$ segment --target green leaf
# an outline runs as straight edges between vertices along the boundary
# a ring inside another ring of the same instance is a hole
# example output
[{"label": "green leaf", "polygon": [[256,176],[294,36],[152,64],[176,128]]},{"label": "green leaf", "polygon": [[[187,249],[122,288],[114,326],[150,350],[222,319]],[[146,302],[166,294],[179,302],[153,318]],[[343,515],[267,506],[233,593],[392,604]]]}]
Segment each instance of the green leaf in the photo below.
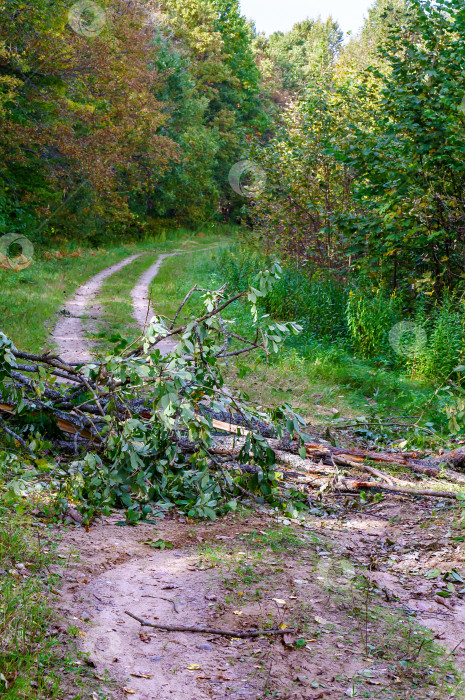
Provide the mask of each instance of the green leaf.
[{"label": "green leaf", "polygon": [[155,541],[151,541],[151,540],[143,542],[143,544],[146,544],[154,548],[162,550],[174,548],[174,544],[172,542],[163,540],[164,539],[159,539]]},{"label": "green leaf", "polygon": [[425,577],[428,579],[434,579],[440,576],[441,572],[439,571],[441,570],[434,569],[430,570],[425,573]]},{"label": "green leaf", "polygon": [[454,569],[453,569],[445,575],[445,580],[452,581],[458,583],[465,583],[465,582],[461,575]]}]

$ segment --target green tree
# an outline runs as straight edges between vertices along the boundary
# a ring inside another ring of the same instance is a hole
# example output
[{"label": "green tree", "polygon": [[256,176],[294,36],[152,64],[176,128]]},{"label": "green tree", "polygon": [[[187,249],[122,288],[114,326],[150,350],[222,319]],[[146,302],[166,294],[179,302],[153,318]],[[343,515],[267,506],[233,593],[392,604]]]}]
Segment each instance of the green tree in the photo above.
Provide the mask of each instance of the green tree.
[{"label": "green tree", "polygon": [[407,20],[403,25],[393,28],[380,54],[388,70],[371,69],[367,74],[380,82],[380,90],[375,90],[368,79],[358,87],[358,101],[368,106],[370,114],[366,124],[349,123],[348,128],[353,135],[350,146],[342,154],[341,160],[355,173],[352,191],[357,211],[344,219],[344,228],[351,239],[354,252],[366,268],[382,265],[383,272],[390,277],[395,288],[399,282],[409,286],[424,274],[432,280],[438,293],[445,285],[451,287],[464,271],[465,195],[465,143],[463,139],[464,119],[462,104],[465,87],[465,10],[460,0],[442,0],[434,3],[421,0],[411,0]]},{"label": "green tree", "polygon": [[119,0],[107,0],[101,4],[105,14],[94,37],[70,26],[70,5],[59,0],[48,2],[41,0],[32,6],[19,0],[6,0],[0,22],[0,38],[2,127],[0,135],[2,228],[24,233],[32,237],[60,231],[81,236],[127,230],[131,226],[139,228],[141,223],[128,206],[127,190],[139,185],[146,165],[161,172],[176,154],[175,144],[160,131],[168,118],[155,94],[160,78],[147,64],[147,53],[150,46],[152,30],[147,8],[131,5],[122,14]]},{"label": "green tree", "polygon": [[299,92],[307,87],[315,75],[331,72],[333,64],[341,49],[343,34],[337,23],[330,17],[325,23],[321,19],[313,20],[307,19],[294,25],[290,31],[285,33],[279,31],[274,33],[266,40],[261,40],[261,50],[274,67],[276,84],[289,95]]}]

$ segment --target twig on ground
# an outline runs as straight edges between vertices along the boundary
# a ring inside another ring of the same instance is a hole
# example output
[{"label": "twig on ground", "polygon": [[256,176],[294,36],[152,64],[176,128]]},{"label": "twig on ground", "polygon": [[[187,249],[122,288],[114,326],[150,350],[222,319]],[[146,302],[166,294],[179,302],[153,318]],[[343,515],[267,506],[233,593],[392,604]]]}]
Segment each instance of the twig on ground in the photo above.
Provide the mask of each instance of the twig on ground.
[{"label": "twig on ground", "polygon": [[281,635],[291,633],[296,630],[289,628],[283,630],[279,629],[259,630],[252,629],[243,631],[241,630],[225,630],[210,628],[176,625],[168,625],[156,624],[145,620],[135,615],[128,611],[125,611],[125,614],[136,620],[143,626],[147,626],[164,631],[181,632],[187,632],[209,634],[241,638],[255,638],[264,635]]},{"label": "twig on ground", "polygon": [[156,596],[148,594],[145,594],[141,597],[147,597],[161,600],[172,603],[175,612],[178,613],[180,612],[178,608],[178,606],[177,601],[159,596]]}]

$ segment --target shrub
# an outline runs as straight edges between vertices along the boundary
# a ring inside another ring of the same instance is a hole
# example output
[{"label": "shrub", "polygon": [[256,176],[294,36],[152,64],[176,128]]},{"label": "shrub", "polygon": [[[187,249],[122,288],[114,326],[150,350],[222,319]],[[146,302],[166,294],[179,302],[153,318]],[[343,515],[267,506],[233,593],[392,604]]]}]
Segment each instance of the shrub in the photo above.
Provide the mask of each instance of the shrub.
[{"label": "shrub", "polygon": [[[284,320],[296,320],[304,327],[304,336],[332,340],[347,336],[345,312],[348,293],[346,285],[331,274],[321,271],[314,272],[300,268],[294,265],[290,265],[283,268],[280,280],[276,281],[274,288],[262,305],[265,311],[274,317]],[[262,268],[271,262],[269,258],[243,248],[233,247],[224,251],[219,261],[222,276],[231,287],[240,290],[247,288],[253,276]]]},{"label": "shrub", "polygon": [[465,360],[465,309],[463,300],[459,301],[456,296],[448,296],[442,303],[435,306],[425,324],[428,338],[426,347],[419,357],[409,363],[416,374],[432,380],[442,380],[454,373],[454,369]]}]

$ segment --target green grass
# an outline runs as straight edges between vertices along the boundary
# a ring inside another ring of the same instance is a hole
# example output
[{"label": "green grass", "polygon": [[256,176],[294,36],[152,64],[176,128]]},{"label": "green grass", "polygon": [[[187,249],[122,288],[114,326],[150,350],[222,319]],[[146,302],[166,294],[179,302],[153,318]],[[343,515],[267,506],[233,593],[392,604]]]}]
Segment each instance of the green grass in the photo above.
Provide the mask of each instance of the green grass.
[{"label": "green grass", "polygon": [[[0,285],[1,289],[0,306],[0,330],[11,338],[18,348],[31,352],[39,352],[53,347],[49,338],[55,322],[54,316],[66,300],[73,296],[77,288],[92,276],[132,254],[144,251],[152,251],[154,255],[160,252],[169,252],[191,240],[192,247],[202,247],[211,243],[215,238],[215,233],[210,233],[202,237],[186,230],[178,230],[155,238],[135,243],[119,244],[112,243],[107,250],[74,250],[75,257],[69,257],[73,252],[73,248],[61,250],[67,256],[56,259],[46,259],[46,255],[55,250],[56,246],[52,245],[50,251],[38,250],[32,266],[19,272],[0,269]],[[118,323],[118,319],[127,318],[128,302],[118,299],[110,304],[108,321]],[[129,300],[129,289],[134,279],[127,267],[117,278],[124,282],[121,292],[125,294],[125,299]],[[143,271],[151,262],[149,256],[145,256],[133,269]],[[107,282],[106,292],[110,299],[117,286],[118,280]]]},{"label": "green grass", "polygon": [[31,352],[39,352],[51,346],[48,339],[54,324],[54,315],[66,300],[73,295],[77,287],[98,272],[130,255],[136,247],[122,245],[117,247],[91,255],[90,251],[84,251],[80,257],[51,260],[40,257],[27,269],[17,272],[0,269],[0,282],[1,288],[0,311],[1,317],[0,330],[11,338],[20,349]]},{"label": "green grass", "polygon": [[[335,426],[334,415],[338,414],[348,420],[363,417],[376,423],[380,419],[396,416],[413,420],[421,416],[423,421],[438,418],[438,406],[433,402],[425,415],[425,407],[433,397],[434,387],[426,381],[412,378],[396,370],[391,370],[374,361],[355,358],[340,344],[309,339],[304,336],[289,340],[279,355],[266,361],[262,353],[252,354],[229,364],[227,380],[238,389],[246,391],[254,402],[270,407],[289,401],[311,424]],[[224,282],[218,268],[219,254],[216,250],[197,254],[187,267],[182,257],[167,259],[152,285],[152,294],[156,313],[172,316],[187,292],[196,283],[203,287],[219,287]],[[250,330],[250,317],[245,305],[239,302],[225,312],[226,317],[236,317],[240,332]],[[181,319],[199,311],[202,301],[198,295],[185,308]],[[393,431],[377,426],[369,428],[383,439],[389,440],[398,429]],[[421,434],[415,435],[416,445],[427,445],[428,439]]]},{"label": "green grass", "polygon": [[55,543],[50,539],[51,533],[40,523],[28,523],[24,516],[16,517],[4,511],[0,518],[0,698],[10,700],[46,698],[52,700],[61,700],[65,697],[71,697],[75,700],[89,698],[96,686],[95,681],[71,639],[58,632],[54,624],[60,621],[53,609],[54,592],[60,581],[60,577],[50,572],[49,566],[56,561]]},{"label": "green grass", "polygon": [[[314,424],[331,425],[335,411],[347,419],[363,416],[376,422],[378,417],[397,415],[420,416],[434,391],[427,382],[413,379],[368,360],[355,359],[341,344],[313,340],[303,336],[288,343],[279,357],[265,363],[263,355],[249,356],[229,365],[228,380],[249,393],[252,400],[270,407],[288,401]],[[131,254],[144,251],[150,251],[105,281],[99,298],[103,313],[100,321],[101,345],[106,349],[110,348],[109,337],[117,333],[129,338],[139,333],[131,318],[130,291],[139,275],[156,260],[159,253],[180,250],[196,250],[218,244],[222,246],[234,240],[235,231],[217,228],[202,236],[186,231],[178,231],[147,241],[112,247],[106,252],[83,251],[80,257],[46,260],[43,256],[38,258],[32,267],[17,273],[0,270],[2,329],[20,348],[35,352],[50,347],[49,335],[54,323],[54,315],[66,299],[73,295],[77,287],[99,271]],[[221,251],[211,250],[167,259],[152,284],[151,293],[155,313],[171,317],[187,291],[196,283],[206,287],[221,286],[223,279],[218,269]],[[245,332],[250,324],[245,305],[238,304],[226,314],[237,317],[240,329]],[[186,308],[185,316],[201,308],[201,299],[198,295]]]}]

